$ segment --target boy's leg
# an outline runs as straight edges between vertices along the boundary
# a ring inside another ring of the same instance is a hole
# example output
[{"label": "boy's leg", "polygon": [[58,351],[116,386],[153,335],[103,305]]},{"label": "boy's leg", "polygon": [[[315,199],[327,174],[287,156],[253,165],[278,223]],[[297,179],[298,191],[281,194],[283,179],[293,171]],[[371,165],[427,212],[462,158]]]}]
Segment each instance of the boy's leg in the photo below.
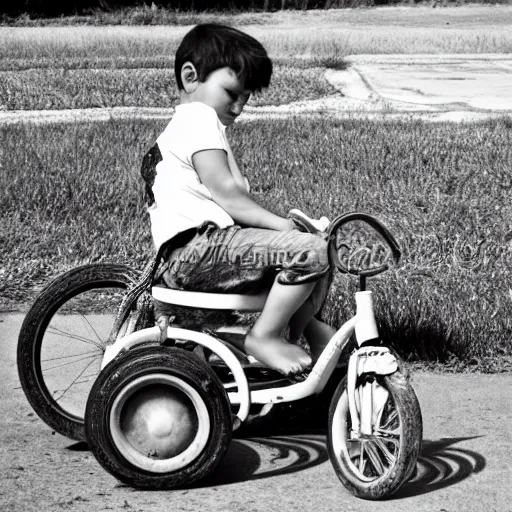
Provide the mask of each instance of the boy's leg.
[{"label": "boy's leg", "polygon": [[[290,341],[295,342],[299,340],[303,331],[310,345],[313,359],[316,360],[331,338],[335,331],[321,320],[313,318],[320,310],[325,300],[332,281],[333,274],[331,270],[318,280],[304,284],[281,284],[281,278],[276,278],[263,311],[257,323],[247,337],[246,349],[249,353],[269,366],[278,369],[287,373],[301,371],[312,363],[310,356],[304,358],[305,351],[293,343],[288,343],[282,336],[282,332],[288,323],[290,330]],[[289,244],[300,253],[301,247],[316,254],[318,258],[314,265],[318,265],[317,269],[321,267],[320,261],[324,258],[327,266],[327,241],[309,234],[305,237],[296,234],[291,237],[301,237],[307,243]],[[290,282],[289,274],[285,278],[282,271],[280,275],[284,282]],[[313,261],[309,257],[304,260]]]},{"label": "boy's leg", "polygon": [[275,369],[285,374],[297,373],[302,371],[312,364],[311,358],[305,351],[296,345],[288,343],[282,336],[283,331],[292,316],[308,297],[316,284],[316,282],[293,285],[281,285],[276,278],[267,298],[263,311],[246,337],[245,346],[247,353],[271,368]]},{"label": "boy's leg", "polygon": [[289,344],[282,336],[282,332],[295,312],[307,299],[319,281],[310,279],[316,275],[323,276],[328,268],[327,243],[314,235],[296,232],[283,232],[250,228],[242,229],[236,226],[222,230],[210,226],[205,229],[199,229],[194,239],[170,258],[168,268],[163,274],[164,281],[170,288],[216,292],[247,293],[248,288],[253,289],[263,282],[267,283],[269,275],[274,282],[260,317],[247,337],[246,349],[249,353],[269,366],[284,373],[301,371],[312,363],[307,353],[299,347]]},{"label": "boy's leg", "polygon": [[289,338],[292,343],[297,343],[302,335],[304,335],[310,347],[313,361],[316,361],[336,331],[335,329],[315,316],[320,310],[324,302],[330,287],[332,280],[332,272],[329,273],[316,282],[314,290],[304,303],[291,318],[289,324]]},{"label": "boy's leg", "polygon": [[289,338],[291,343],[297,343],[300,339],[303,334],[306,327],[315,313],[314,306],[311,301],[309,296],[308,298],[299,308],[292,316],[289,322]]},{"label": "boy's leg", "polygon": [[311,349],[311,355],[314,362],[318,359],[323,351],[336,332],[334,328],[328,324],[318,319],[313,316],[308,323],[304,330],[304,335]]}]

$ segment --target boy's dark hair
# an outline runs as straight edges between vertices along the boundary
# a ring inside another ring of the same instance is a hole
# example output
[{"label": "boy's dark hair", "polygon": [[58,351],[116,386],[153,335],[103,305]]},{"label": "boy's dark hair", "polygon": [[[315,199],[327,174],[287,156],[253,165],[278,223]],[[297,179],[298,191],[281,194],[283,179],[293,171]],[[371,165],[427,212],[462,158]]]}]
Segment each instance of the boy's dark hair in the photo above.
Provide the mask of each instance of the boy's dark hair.
[{"label": "boy's dark hair", "polygon": [[181,70],[184,63],[190,61],[195,67],[200,81],[204,82],[211,72],[224,67],[229,67],[235,71],[247,90],[254,91],[260,91],[269,85],[272,72],[272,63],[262,45],[254,38],[232,27],[215,24],[199,24],[186,34],[176,53],[175,60],[175,71],[178,88],[182,90]]}]

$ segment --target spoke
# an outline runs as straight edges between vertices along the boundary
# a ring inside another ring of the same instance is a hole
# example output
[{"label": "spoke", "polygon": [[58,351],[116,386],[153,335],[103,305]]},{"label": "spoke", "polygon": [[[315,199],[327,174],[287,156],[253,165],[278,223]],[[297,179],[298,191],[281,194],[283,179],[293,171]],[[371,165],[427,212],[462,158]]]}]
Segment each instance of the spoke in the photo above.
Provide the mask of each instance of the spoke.
[{"label": "spoke", "polygon": [[362,442],[361,445],[359,460],[359,470],[364,476],[364,471],[366,468],[366,460],[364,457],[364,445]]},{"label": "spoke", "polygon": [[76,340],[81,341],[87,344],[90,344],[99,348],[102,348],[102,343],[100,339],[100,343],[99,345],[96,341],[74,334],[68,333],[57,328],[53,326],[46,331],[49,332],[49,333],[62,336],[65,336],[71,339],[75,339]]},{"label": "spoke", "polygon": [[90,328],[93,332],[97,338],[100,342],[101,343],[102,341],[98,334],[88,319],[83,315],[81,315],[83,319],[88,324]]},{"label": "spoke", "polygon": [[91,355],[78,359],[60,364],[46,368],[42,369],[45,372],[58,368],[63,368],[61,367],[72,365],[79,362],[93,358],[92,359],[92,361],[85,367],[87,368],[92,362],[93,361],[98,358],[102,354],[98,354],[96,355]]},{"label": "spoke", "polygon": [[398,414],[395,408],[390,414],[386,421],[384,425],[382,425],[382,429],[389,429],[392,425],[392,423],[396,420],[398,420]]},{"label": "spoke", "polygon": [[384,441],[380,438],[374,438],[374,441],[384,455],[388,463],[391,464],[395,461],[395,456],[388,449]]},{"label": "spoke", "polygon": [[96,378],[97,377],[99,372],[98,370],[96,371],[93,370],[93,373],[87,374],[82,376],[83,380],[84,379]]},{"label": "spoke", "polygon": [[388,430],[383,428],[379,427],[375,428],[375,434],[376,434],[383,437],[389,436],[391,438],[398,438],[400,435],[400,429],[398,428],[392,430]]},{"label": "spoke", "polygon": [[378,475],[382,475],[384,473],[385,469],[380,458],[376,449],[370,442],[365,442],[364,447],[368,455],[370,460],[376,471]]},{"label": "spoke", "polygon": [[78,382],[80,378],[90,366],[93,363],[94,359],[80,372],[80,373],[70,384],[62,393],[57,399],[56,397],[56,401],[60,400],[65,394],[74,384]]},{"label": "spoke", "polygon": [[82,384],[86,384],[87,383],[92,381],[90,380],[95,380],[98,374],[96,373],[97,374],[87,376],[87,377],[75,382],[76,385]]},{"label": "spoke", "polygon": [[86,352],[78,354],[71,355],[41,360],[42,364],[43,362],[47,362],[65,359],[76,357],[84,356],[94,354],[98,354],[98,351],[89,351],[91,352]]},{"label": "spoke", "polygon": [[88,338],[67,332],[61,329],[54,326],[51,326],[46,330],[52,334],[53,334],[70,337],[70,338],[75,339],[86,342],[95,342],[89,338]]},{"label": "spoke", "polygon": [[85,384],[95,380],[97,378],[98,374],[98,372],[95,372],[95,373],[82,376],[82,378],[74,383],[76,385]]}]

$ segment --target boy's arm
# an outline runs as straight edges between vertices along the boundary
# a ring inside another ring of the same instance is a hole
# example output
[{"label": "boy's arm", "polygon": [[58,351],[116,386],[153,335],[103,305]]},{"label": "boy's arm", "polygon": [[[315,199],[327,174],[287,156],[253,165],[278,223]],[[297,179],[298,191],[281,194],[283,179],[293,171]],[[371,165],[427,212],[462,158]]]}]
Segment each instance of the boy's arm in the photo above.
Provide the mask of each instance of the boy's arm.
[{"label": "boy's arm", "polygon": [[240,186],[231,172],[228,162],[228,157],[223,150],[206,150],[195,153],[192,158],[194,167],[202,183],[209,189],[214,201],[218,204],[239,224],[254,227],[286,231],[294,229],[296,225],[291,219],[287,219],[274,214],[262,207],[251,198],[244,187]]},{"label": "boy's arm", "polygon": [[235,180],[235,182],[245,190],[248,190],[248,182],[246,182],[246,179],[241,172],[238,166],[228,141],[226,141],[227,145],[227,157],[229,168]]}]

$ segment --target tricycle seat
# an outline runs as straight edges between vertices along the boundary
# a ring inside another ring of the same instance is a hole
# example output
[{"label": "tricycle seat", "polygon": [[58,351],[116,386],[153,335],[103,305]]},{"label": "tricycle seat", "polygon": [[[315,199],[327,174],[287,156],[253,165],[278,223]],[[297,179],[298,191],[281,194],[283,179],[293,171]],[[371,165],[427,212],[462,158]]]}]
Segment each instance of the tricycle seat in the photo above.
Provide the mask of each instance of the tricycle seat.
[{"label": "tricycle seat", "polygon": [[197,308],[224,310],[253,311],[261,311],[265,303],[267,297],[267,293],[255,295],[228,294],[220,293],[211,293],[191,291],[178,290],[160,286],[154,286],[152,289],[152,295],[155,300],[162,302],[182,306]]}]

